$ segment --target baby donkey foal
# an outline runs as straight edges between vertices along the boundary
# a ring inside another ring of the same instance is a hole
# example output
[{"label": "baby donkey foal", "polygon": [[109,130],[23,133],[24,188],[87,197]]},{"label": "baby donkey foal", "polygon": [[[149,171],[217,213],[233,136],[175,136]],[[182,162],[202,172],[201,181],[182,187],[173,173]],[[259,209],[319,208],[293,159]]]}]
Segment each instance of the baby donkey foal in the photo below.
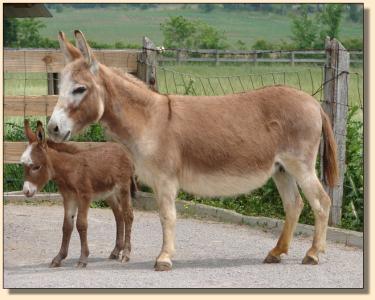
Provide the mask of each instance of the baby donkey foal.
[{"label": "baby donkey foal", "polygon": [[126,151],[119,144],[109,143],[89,149],[82,150],[70,144],[62,143],[58,144],[46,139],[42,123],[38,120],[36,132],[32,132],[28,120],[25,120],[25,134],[30,142],[21,158],[25,172],[25,179],[23,191],[26,196],[31,197],[45,185],[49,180],[53,180],[57,185],[63,197],[64,211],[63,234],[61,248],[58,254],[51,262],[50,267],[61,267],[61,261],[67,257],[69,244],[74,225],[74,217],[78,208],[78,212],[76,226],[79,233],[81,244],[81,255],[78,262],[77,267],[86,267],[89,253],[87,241],[87,229],[88,225],[87,218],[90,202],[95,199],[102,198],[110,205],[115,217],[117,230],[115,247],[109,258],[114,259],[120,258],[123,263],[129,260],[131,249],[131,229],[133,221],[133,211],[131,201],[131,195],[135,193],[136,188],[133,178],[133,166]]}]

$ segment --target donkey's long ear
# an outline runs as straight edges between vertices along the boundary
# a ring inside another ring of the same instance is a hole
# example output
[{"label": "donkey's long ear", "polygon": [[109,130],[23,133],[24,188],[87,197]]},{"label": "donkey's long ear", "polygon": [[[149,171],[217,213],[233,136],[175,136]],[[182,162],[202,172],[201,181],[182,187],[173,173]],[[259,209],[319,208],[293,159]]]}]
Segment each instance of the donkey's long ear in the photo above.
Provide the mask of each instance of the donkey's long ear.
[{"label": "donkey's long ear", "polygon": [[92,50],[88,44],[82,32],[78,30],[75,30],[74,33],[76,44],[76,46],[81,52],[86,61],[90,66],[91,67],[96,67],[95,64],[97,64],[97,63],[93,54]]},{"label": "donkey's long ear", "polygon": [[45,133],[44,130],[42,122],[38,120],[37,123],[36,136],[38,143],[44,146],[46,145]]},{"label": "donkey's long ear", "polygon": [[68,63],[76,59],[78,59],[82,57],[82,56],[79,50],[75,47],[67,40],[65,35],[64,33],[60,31],[58,35],[58,39],[60,46],[60,48],[64,56],[65,62],[66,63]]},{"label": "donkey's long ear", "polygon": [[37,139],[35,134],[33,133],[28,120],[26,118],[24,121],[24,131],[27,138],[30,144],[36,141]]}]

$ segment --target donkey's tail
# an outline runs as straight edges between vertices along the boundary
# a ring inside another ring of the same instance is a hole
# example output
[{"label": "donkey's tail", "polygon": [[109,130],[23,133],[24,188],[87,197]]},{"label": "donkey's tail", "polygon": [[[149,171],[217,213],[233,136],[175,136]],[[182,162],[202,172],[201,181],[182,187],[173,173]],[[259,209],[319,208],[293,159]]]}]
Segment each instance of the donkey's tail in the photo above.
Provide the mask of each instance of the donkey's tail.
[{"label": "donkey's tail", "polygon": [[338,175],[339,171],[338,169],[337,154],[337,147],[334,136],[330,120],[327,114],[321,108],[322,123],[322,127],[324,142],[323,156],[324,176],[326,182],[331,188],[335,185],[338,179]]},{"label": "donkey's tail", "polygon": [[137,184],[136,181],[134,174],[131,178],[131,183],[130,190],[132,199],[133,198],[135,198],[136,194],[136,193],[138,190]]}]

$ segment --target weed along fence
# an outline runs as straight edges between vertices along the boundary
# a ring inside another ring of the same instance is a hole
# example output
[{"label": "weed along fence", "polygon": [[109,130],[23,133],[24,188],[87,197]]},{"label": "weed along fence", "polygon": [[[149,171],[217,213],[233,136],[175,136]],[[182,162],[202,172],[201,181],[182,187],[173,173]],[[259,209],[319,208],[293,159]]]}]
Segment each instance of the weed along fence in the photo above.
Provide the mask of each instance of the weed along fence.
[{"label": "weed along fence", "polygon": [[[142,50],[98,50],[94,51],[98,60],[105,65],[118,68],[135,75],[161,93],[200,95],[221,95],[255,89],[267,85],[286,84],[308,92],[322,102],[323,109],[329,114],[338,146],[340,170],[340,179],[336,187],[332,189],[326,187],[333,201],[331,212],[330,225],[340,225],[343,206],[344,189],[353,181],[348,180],[351,163],[347,154],[347,119],[353,117],[350,113],[351,108],[358,107],[355,118],[361,120],[363,113],[363,78],[362,71],[353,71],[348,68],[351,64],[349,54],[337,40],[327,40],[325,49],[314,54],[320,57],[305,57],[313,53],[303,51],[289,51],[286,59],[282,51],[257,52],[239,51],[234,52],[216,51],[213,58],[206,57],[213,54],[211,50],[203,52],[192,50],[196,55],[188,58],[186,49],[168,49],[163,53],[145,36]],[[4,107],[5,125],[4,160],[7,165],[4,176],[4,190],[13,192],[5,194],[7,199],[14,199],[20,197],[10,183],[18,176],[17,180],[22,181],[15,166],[26,146],[23,135],[23,118],[46,120],[51,114],[57,99],[59,74],[64,64],[62,55],[59,50],[43,49],[23,49],[11,50],[5,49],[4,54]],[[224,63],[233,63],[233,54],[243,68],[239,74],[230,75],[230,67],[226,67]],[[104,136],[94,141],[90,141],[83,136],[79,145],[89,147],[105,140]],[[213,73],[202,75],[202,67],[209,64]],[[362,53],[352,53],[355,57],[354,62],[358,64],[361,60]],[[258,63],[279,62],[264,69]],[[352,202],[350,208],[358,216],[356,203]],[[17,138],[8,137],[7,132],[17,132]],[[363,135],[362,122],[357,134]],[[322,65],[306,65],[302,68],[302,63],[313,63]],[[363,144],[360,144],[357,151],[363,151]],[[175,57],[167,53],[174,50]],[[323,159],[319,166],[323,167]],[[20,189],[19,182],[16,186]]]}]

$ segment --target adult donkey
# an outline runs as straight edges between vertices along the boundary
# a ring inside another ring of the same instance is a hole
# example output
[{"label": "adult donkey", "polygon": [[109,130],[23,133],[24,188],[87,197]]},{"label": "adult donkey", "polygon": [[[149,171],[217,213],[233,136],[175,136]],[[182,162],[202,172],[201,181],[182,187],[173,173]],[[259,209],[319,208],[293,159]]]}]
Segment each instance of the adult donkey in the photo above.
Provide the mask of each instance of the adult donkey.
[{"label": "adult donkey", "polygon": [[170,270],[172,266],[171,258],[174,251],[175,224],[176,220],[175,198],[179,188],[191,193],[207,196],[226,196],[246,193],[261,186],[271,177],[275,182],[282,199],[286,217],[285,224],[278,242],[265,259],[266,264],[279,262],[281,254],[287,253],[303,204],[297,185],[298,184],[306,196],[314,212],[315,218],[315,231],[312,245],[301,263],[317,265],[319,252],[324,251],[329,211],[331,202],[316,175],[315,166],[322,131],[324,138],[324,175],[330,186],[334,186],[337,176],[336,146],[329,119],[313,96],[287,86],[276,86],[263,88],[253,91],[222,96],[192,96],[164,95],[154,92],[136,78],[100,64],[95,58],[82,33],[76,29],[74,33],[77,48],[70,44],[63,33],[59,33],[60,46],[67,63],[62,72],[59,98],[48,125],[49,136],[57,142],[66,140],[89,124],[99,121],[107,127],[115,138],[129,149],[135,165],[136,173],[142,181],[153,188],[158,202],[163,233],[163,245],[155,264],[155,270]]}]

